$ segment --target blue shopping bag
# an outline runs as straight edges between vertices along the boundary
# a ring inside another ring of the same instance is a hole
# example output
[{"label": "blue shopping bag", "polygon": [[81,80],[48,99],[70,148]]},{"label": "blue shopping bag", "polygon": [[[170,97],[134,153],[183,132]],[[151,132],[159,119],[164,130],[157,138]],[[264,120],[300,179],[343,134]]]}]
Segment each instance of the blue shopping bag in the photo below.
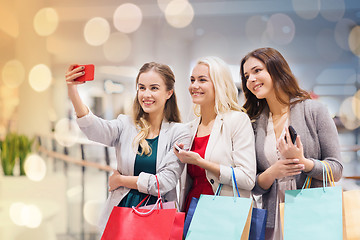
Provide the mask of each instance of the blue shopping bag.
[{"label": "blue shopping bag", "polygon": [[252,211],[251,224],[249,236],[249,240],[263,240],[265,239],[265,235],[267,216],[267,210],[265,209],[257,208],[253,208]]},{"label": "blue shopping bag", "polygon": [[343,239],[343,219],[342,188],[335,186],[331,187],[327,187],[327,178],[325,175],[329,176],[329,171],[323,161],[323,187],[317,188],[304,188],[310,186],[311,178],[308,177],[302,189],[300,190],[289,190],[285,191],[284,220],[284,240],[302,240],[304,239],[309,240],[316,239],[339,240]]},{"label": "blue shopping bag", "polygon": [[188,211],[186,215],[185,222],[184,221],[184,226],[183,235],[186,236],[192,219],[197,205],[199,199],[193,197],[190,203]]},{"label": "blue shopping bag", "polygon": [[197,205],[188,231],[186,236],[186,240],[197,240],[201,239],[212,240],[224,239],[228,240],[237,239],[248,240],[249,235],[252,207],[252,199],[246,198],[240,198],[237,187],[235,187],[236,183],[234,172],[232,180],[233,186],[234,196],[219,196],[221,190],[222,184],[219,185],[215,195],[201,195]]}]

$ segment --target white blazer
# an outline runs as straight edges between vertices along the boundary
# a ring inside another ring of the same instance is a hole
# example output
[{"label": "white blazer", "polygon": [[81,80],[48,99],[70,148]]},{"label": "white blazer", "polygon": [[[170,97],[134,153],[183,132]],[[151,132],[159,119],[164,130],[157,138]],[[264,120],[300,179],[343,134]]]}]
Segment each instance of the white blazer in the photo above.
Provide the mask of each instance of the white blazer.
[{"label": "white blazer", "polygon": [[[117,163],[117,169],[122,174],[128,176],[133,176],[136,153],[133,149],[132,144],[134,139],[138,132],[131,118],[125,115],[119,115],[117,119],[111,120],[105,120],[96,116],[91,112],[85,116],[76,120],[80,128],[90,140],[98,142],[106,145],[115,147]],[[160,193],[164,200],[169,201],[177,201],[176,187],[175,188],[184,166],[175,155],[173,151],[173,146],[175,142],[184,143],[188,148],[191,138],[189,127],[184,124],[178,123],[170,123],[164,120],[162,123],[159,135],[156,164],[156,174],[158,178],[160,187]],[[123,198],[131,190],[128,188],[121,187],[111,192],[106,202],[104,211],[100,217],[99,224],[100,231],[104,230],[109,216],[114,206],[117,206]],[[138,178],[137,185],[140,192],[157,196],[157,190],[156,179],[154,175],[142,172]]]},{"label": "white blazer", "polygon": [[[233,166],[237,183],[241,197],[250,197],[250,193],[254,186],[256,175],[256,161],[254,135],[251,123],[248,115],[243,112],[237,111],[231,111],[227,113],[217,115],[208,142],[205,153],[205,160],[220,164],[220,179],[209,171],[206,171],[207,178],[211,185],[214,193],[221,182],[223,185],[220,196],[233,196],[232,181],[232,173],[231,168]],[[191,186],[191,178],[187,173],[187,169],[185,166],[180,183],[180,208],[183,209],[186,196]],[[200,121],[200,117],[187,124],[190,126],[192,135],[191,146],[197,131]]]}]

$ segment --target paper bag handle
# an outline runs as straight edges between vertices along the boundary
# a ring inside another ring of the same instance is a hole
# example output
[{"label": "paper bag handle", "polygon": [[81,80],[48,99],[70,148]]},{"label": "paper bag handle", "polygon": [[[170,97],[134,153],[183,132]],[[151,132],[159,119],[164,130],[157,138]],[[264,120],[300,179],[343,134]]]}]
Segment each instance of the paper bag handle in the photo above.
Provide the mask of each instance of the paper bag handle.
[{"label": "paper bag handle", "polygon": [[138,209],[141,205],[150,195],[148,195],[135,207],[133,206],[132,208],[137,214],[142,215],[148,215],[152,213],[159,204],[159,209],[163,209],[162,200],[160,193],[159,183],[157,175],[155,175],[155,176],[157,183],[158,194],[158,198],[156,202],[152,208],[148,211],[142,212],[138,211]]}]

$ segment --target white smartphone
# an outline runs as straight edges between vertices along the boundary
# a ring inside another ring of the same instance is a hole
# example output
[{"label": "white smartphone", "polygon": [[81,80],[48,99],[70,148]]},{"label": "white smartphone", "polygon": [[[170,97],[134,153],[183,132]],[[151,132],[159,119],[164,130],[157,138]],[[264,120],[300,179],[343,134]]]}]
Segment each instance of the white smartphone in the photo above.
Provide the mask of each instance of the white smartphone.
[{"label": "white smartphone", "polygon": [[182,149],[175,143],[174,145],[176,150],[178,151],[182,150],[184,149]]}]

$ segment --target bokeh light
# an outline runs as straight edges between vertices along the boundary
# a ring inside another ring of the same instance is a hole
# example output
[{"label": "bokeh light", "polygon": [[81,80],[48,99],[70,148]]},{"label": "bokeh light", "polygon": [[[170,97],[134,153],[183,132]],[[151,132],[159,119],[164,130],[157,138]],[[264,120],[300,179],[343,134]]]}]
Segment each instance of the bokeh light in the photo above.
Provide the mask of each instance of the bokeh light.
[{"label": "bokeh light", "polygon": [[344,100],[341,105],[339,115],[340,115],[340,119],[342,123],[345,127],[346,128],[350,130],[353,130],[360,126],[360,121],[356,116],[354,112],[352,107],[353,97],[349,97]]},{"label": "bokeh light", "polygon": [[39,227],[42,221],[42,214],[39,208],[35,205],[29,204],[31,205],[27,205],[27,207],[23,210],[22,217],[25,222],[26,222],[26,226],[30,228],[35,228]]},{"label": "bokeh light", "polygon": [[120,62],[124,60],[130,55],[132,47],[132,44],[130,38],[125,34],[118,32],[116,32],[111,34],[108,41],[103,45],[103,49],[104,53],[106,59],[112,62]]},{"label": "bokeh light", "polygon": [[359,89],[353,97],[352,100],[352,109],[356,117],[360,120],[360,91]]},{"label": "bokeh light", "polygon": [[84,218],[88,223],[92,225],[97,226],[98,220],[101,212],[100,209],[102,208],[103,204],[103,202],[98,200],[90,200],[84,203],[83,212]]},{"label": "bokeh light", "polygon": [[295,34],[295,25],[291,18],[288,16],[284,14],[275,14],[270,17],[270,18],[267,25],[267,32],[271,40],[275,43],[283,45],[289,44],[293,39]]},{"label": "bokeh light", "polygon": [[343,49],[345,50],[349,50],[349,43],[348,38],[350,34],[351,29],[355,26],[356,26],[356,24],[353,20],[347,19],[342,19],[336,23],[335,30],[334,29],[335,40],[338,45],[339,46]]},{"label": "bokeh light", "polygon": [[356,26],[351,30],[349,37],[349,45],[350,49],[355,55],[360,56],[360,25]]},{"label": "bokeh light", "polygon": [[140,26],[142,22],[143,16],[141,10],[137,5],[129,3],[127,3],[119,6],[115,11],[113,17],[113,21],[115,28],[121,32],[126,33],[131,33],[137,30]]},{"label": "bokeh light", "polygon": [[107,20],[103,18],[99,17],[95,17],[95,18],[90,19],[86,24],[84,28],[84,37],[86,41],[89,45],[96,46],[102,45],[103,44],[108,40],[110,33],[110,26]]},{"label": "bokeh light", "polygon": [[48,36],[55,32],[57,28],[59,19],[56,10],[52,8],[43,8],[38,11],[35,16],[34,19],[33,23],[35,31],[38,35],[43,36]]},{"label": "bokeh light", "polygon": [[338,59],[341,55],[343,51],[342,50],[337,44],[335,41],[334,34],[333,30],[329,29],[322,29],[318,34],[316,38],[316,47],[318,52],[322,57],[325,60],[330,62],[338,60]]},{"label": "bokeh light", "polygon": [[5,64],[2,71],[2,78],[3,82],[6,86],[10,88],[14,88],[19,87],[25,78],[25,70],[23,64],[18,60],[11,60],[6,63]]},{"label": "bokeh light", "polygon": [[183,28],[189,25],[192,21],[194,17],[194,11],[192,5],[186,0],[172,0],[167,6],[165,10],[165,17],[167,21],[172,27],[179,28]]},{"label": "bokeh light", "polygon": [[14,224],[19,225],[17,226],[22,226],[26,225],[26,223],[22,217],[22,210],[26,208],[26,204],[25,204],[21,202],[15,202],[11,204],[9,210],[9,214],[10,218]]},{"label": "bokeh light", "polygon": [[304,19],[310,20],[316,18],[318,15],[320,11],[320,0],[292,0],[293,9],[298,16]]},{"label": "bokeh light", "polygon": [[167,5],[172,1],[170,0],[157,0],[158,7],[162,10],[161,11],[165,12]]},{"label": "bokeh light", "polygon": [[69,147],[75,144],[77,141],[80,135],[80,130],[75,120],[71,120],[67,118],[62,118],[56,123],[55,127],[55,131],[54,135],[57,142],[63,146],[65,146]]},{"label": "bokeh light", "polygon": [[38,181],[36,182],[43,180],[46,174],[46,170],[47,170],[45,162],[42,157],[37,154],[33,153],[31,154],[30,154],[26,157],[24,167],[26,175],[29,179],[33,181]]},{"label": "bokeh light", "polygon": [[322,16],[324,18],[329,21],[334,22],[336,22],[340,20],[344,16],[345,10],[345,4],[344,0],[321,0],[321,6],[320,13]]},{"label": "bokeh light", "polygon": [[52,75],[51,71],[48,66],[47,66],[44,64],[38,64],[32,68],[29,74],[29,83],[30,85],[35,91],[40,92],[44,91],[50,87],[52,80]]}]

